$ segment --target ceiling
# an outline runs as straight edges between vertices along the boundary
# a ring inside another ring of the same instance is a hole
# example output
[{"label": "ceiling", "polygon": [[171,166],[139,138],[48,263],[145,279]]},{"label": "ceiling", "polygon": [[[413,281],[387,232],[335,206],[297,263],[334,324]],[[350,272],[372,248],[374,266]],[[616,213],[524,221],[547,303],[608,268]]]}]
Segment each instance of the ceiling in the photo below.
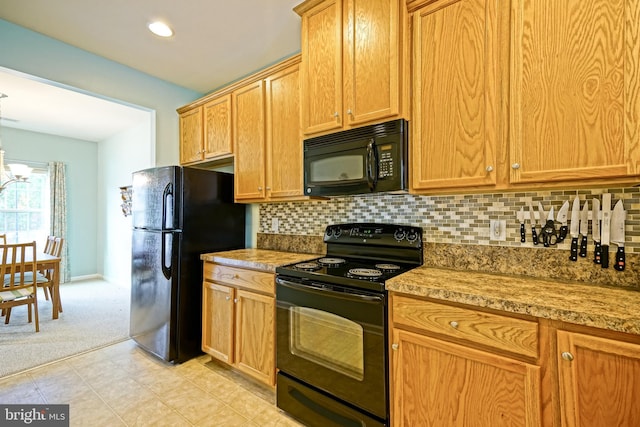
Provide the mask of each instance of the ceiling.
[{"label": "ceiling", "polygon": [[[292,9],[303,0],[182,0],[61,0],[0,0],[0,18],[180,86],[202,93],[206,93],[300,51],[300,18]],[[1,100],[2,125],[92,141],[99,141],[123,130],[147,114],[143,111],[86,94],[36,78],[0,68],[0,92],[10,96]],[[150,33],[145,26],[154,19],[164,20],[175,32],[170,39],[163,39]]]}]

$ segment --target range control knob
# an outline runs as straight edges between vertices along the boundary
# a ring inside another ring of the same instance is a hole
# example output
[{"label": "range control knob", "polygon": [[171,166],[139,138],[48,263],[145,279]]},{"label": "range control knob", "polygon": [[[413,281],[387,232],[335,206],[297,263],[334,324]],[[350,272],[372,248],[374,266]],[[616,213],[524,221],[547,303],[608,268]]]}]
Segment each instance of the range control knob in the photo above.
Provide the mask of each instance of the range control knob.
[{"label": "range control knob", "polygon": [[410,230],[407,234],[406,238],[408,242],[412,243],[416,241],[418,238],[419,237],[418,234],[416,230]]},{"label": "range control knob", "polygon": [[335,228],[334,233],[334,237],[337,238],[342,234],[342,229],[340,227],[336,227],[338,228]]},{"label": "range control knob", "polygon": [[329,227],[326,230],[325,234],[327,238],[330,238],[333,234],[333,228]]},{"label": "range control knob", "polygon": [[405,230],[403,229],[397,229],[394,233],[394,237],[397,241],[401,241],[405,238],[407,234]]}]

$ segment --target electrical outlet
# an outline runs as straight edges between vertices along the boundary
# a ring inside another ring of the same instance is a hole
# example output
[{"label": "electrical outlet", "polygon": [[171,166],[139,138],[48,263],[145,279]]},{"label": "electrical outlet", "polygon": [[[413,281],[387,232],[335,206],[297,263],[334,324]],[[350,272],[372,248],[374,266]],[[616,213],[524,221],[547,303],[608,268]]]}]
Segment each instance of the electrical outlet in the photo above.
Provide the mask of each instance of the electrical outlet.
[{"label": "electrical outlet", "polygon": [[506,241],[506,220],[490,220],[490,240],[499,241]]},{"label": "electrical outlet", "polygon": [[279,231],[279,219],[275,217],[273,218],[272,219],[272,232],[274,233],[278,233]]}]

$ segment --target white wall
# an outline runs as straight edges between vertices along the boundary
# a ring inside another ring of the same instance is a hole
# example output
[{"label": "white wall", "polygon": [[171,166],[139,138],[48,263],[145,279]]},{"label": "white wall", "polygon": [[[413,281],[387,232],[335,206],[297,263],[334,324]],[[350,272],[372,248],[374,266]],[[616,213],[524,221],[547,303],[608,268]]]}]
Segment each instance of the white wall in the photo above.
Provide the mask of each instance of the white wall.
[{"label": "white wall", "polygon": [[98,221],[99,225],[97,242],[105,242],[98,246],[97,256],[98,262],[97,270],[107,281],[130,287],[131,279],[131,245],[132,229],[131,216],[125,217],[121,212],[121,202],[120,187],[131,185],[131,174],[138,170],[153,167],[153,159],[151,147],[153,118],[150,113],[149,120],[98,144],[98,198],[105,201],[100,206],[98,213]]}]

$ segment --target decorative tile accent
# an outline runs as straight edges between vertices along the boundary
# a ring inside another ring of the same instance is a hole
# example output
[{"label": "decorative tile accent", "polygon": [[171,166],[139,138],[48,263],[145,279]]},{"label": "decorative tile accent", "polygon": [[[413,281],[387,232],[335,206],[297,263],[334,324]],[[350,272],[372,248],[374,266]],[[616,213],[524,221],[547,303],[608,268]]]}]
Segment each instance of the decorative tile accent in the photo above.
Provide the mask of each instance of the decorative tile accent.
[{"label": "decorative tile accent", "polygon": [[[517,214],[522,206],[528,215],[528,202],[532,202],[537,213],[538,200],[542,203],[547,214],[552,206],[556,214],[565,201],[571,201],[578,194],[583,203],[606,192],[612,193],[612,207],[618,199],[622,199],[627,212],[626,227],[626,253],[640,253],[640,187],[604,189],[557,190],[442,196],[421,196],[406,194],[378,194],[335,198],[318,201],[260,204],[259,233],[273,234],[271,228],[272,218],[278,218],[278,234],[291,235],[322,236],[327,225],[331,224],[357,222],[377,222],[403,224],[424,227],[424,242],[470,245],[482,245],[533,248],[530,223],[526,222],[526,243],[520,243],[519,225]],[[490,235],[490,220],[507,220],[506,241],[494,241]],[[543,250],[569,250],[570,242],[569,237],[563,243]],[[593,247],[590,221],[589,234],[589,252]],[[556,223],[558,230],[561,224]]]}]

